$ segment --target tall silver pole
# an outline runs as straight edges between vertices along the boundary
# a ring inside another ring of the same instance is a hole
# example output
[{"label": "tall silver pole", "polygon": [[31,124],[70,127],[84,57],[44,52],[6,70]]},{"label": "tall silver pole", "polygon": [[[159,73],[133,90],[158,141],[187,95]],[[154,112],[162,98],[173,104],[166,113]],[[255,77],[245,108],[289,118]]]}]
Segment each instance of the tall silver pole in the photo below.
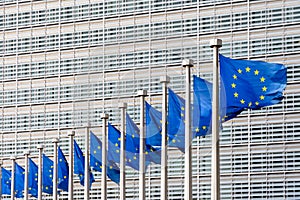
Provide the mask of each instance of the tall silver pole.
[{"label": "tall silver pole", "polygon": [[74,164],[74,141],[75,131],[70,131],[68,134],[69,138],[70,136],[69,145],[69,174],[68,191],[68,200],[73,200],[73,180]]},{"label": "tall silver pole", "polygon": [[39,157],[38,172],[38,200],[42,200],[42,180],[43,168],[42,170],[43,164],[42,165],[43,161],[43,157],[42,159],[43,150],[44,146],[40,144],[40,145],[37,146],[37,147],[39,151]]},{"label": "tall silver pole", "polygon": [[84,170],[85,168],[84,175],[85,173],[84,180],[84,200],[89,200],[90,192],[90,175],[89,158],[89,145],[90,129],[90,125],[89,122],[86,129],[85,138],[85,163]]},{"label": "tall silver pole", "polygon": [[121,103],[120,102],[119,107],[121,110],[121,130],[120,153],[120,200],[125,200],[126,198],[126,183],[125,164],[125,143],[126,121],[126,113],[127,103]]},{"label": "tall silver pole", "polygon": [[52,141],[54,145],[53,148],[54,146],[54,153],[53,170],[54,170],[53,173],[53,200],[57,200],[58,196],[58,191],[57,193],[58,185],[58,179],[57,181],[58,177],[57,178],[58,170],[58,165],[57,167],[58,159],[57,151],[59,139],[58,138],[54,138]]},{"label": "tall silver pole", "polygon": [[163,92],[162,99],[162,135],[161,154],[161,200],[167,200],[168,198],[168,175],[167,168],[168,170],[167,159],[167,111],[167,86],[170,81],[170,80],[169,76],[162,76],[161,78],[160,76],[160,81],[162,84],[162,94]]},{"label": "tall silver pole", "polygon": [[28,193],[29,195],[28,188],[28,179],[29,165],[28,167],[29,163],[29,156],[30,152],[29,151],[25,151],[24,156],[25,154],[25,172],[24,176],[25,174],[24,179],[24,200],[28,200]]},{"label": "tall silver pole", "polygon": [[101,176],[102,176],[101,194],[101,199],[106,199],[107,197],[107,121],[109,117],[109,115],[104,113],[101,114],[101,119],[103,120],[102,133],[102,172]]},{"label": "tall silver pole", "polygon": [[210,47],[213,48],[213,83],[212,116],[212,159],[211,164],[212,162],[211,179],[211,199],[214,200],[220,200],[220,174],[219,141],[219,72],[218,53],[219,49],[222,45],[222,40],[218,39],[214,39],[210,41]]},{"label": "tall silver pole", "polygon": [[141,200],[145,200],[145,96],[147,96],[147,90],[140,90],[139,92],[138,90],[138,95],[140,98],[140,141],[139,160],[139,199]]},{"label": "tall silver pole", "polygon": [[184,199],[187,200],[192,200],[192,147],[191,149],[192,144],[191,123],[191,81],[190,68],[193,67],[193,61],[190,59],[186,59],[182,61],[182,66],[186,68],[186,89],[185,93],[186,97],[185,104],[185,174],[185,181],[184,179],[185,187],[185,193],[184,191],[185,196]]},{"label": "tall silver pole", "polygon": [[14,200],[15,194],[15,163],[16,157],[12,156],[11,159],[12,163],[11,178],[11,200]]},{"label": "tall silver pole", "polygon": [[2,167],[3,161],[4,160],[0,159],[0,199],[2,199]]}]

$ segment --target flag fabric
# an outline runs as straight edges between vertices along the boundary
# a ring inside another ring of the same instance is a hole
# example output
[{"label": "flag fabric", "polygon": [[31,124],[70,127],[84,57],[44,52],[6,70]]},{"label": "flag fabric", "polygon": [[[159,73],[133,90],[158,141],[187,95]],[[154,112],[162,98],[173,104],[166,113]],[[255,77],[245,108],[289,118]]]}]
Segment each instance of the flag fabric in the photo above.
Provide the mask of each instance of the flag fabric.
[{"label": "flag fabric", "polygon": [[69,173],[69,168],[68,163],[60,147],[58,147],[58,164],[57,168],[58,174],[58,188],[63,190],[64,191],[68,191],[68,187]]},{"label": "flag fabric", "polygon": [[24,189],[25,170],[23,170],[25,169],[16,163],[15,164],[15,196],[16,198],[20,198],[24,197],[23,193]]},{"label": "flag fabric", "polygon": [[2,186],[2,194],[5,194],[10,195],[11,193],[11,171],[8,170],[2,167],[1,170],[2,174],[2,178],[1,182]]},{"label": "flag fabric", "polygon": [[[90,139],[91,143],[90,148],[90,164],[93,169],[100,172],[102,171],[102,143],[100,139],[92,132],[90,132]],[[120,170],[113,160],[109,160],[109,158],[107,161],[107,176],[114,182],[118,184],[119,184],[120,180]],[[111,157],[109,155],[115,153],[109,150],[111,149],[108,149],[108,153],[107,158]]]},{"label": "flag fabric", "polygon": [[53,161],[44,154],[43,155],[42,178],[42,191],[48,194],[53,194],[53,170],[54,164],[53,166]]},{"label": "flag fabric", "polygon": [[185,150],[185,143],[184,145],[185,139],[185,122],[184,124],[185,116],[185,100],[176,94],[169,88],[168,91],[168,115],[167,119],[168,123],[168,142],[169,146],[173,147],[177,147],[180,151],[184,152]]},{"label": "flag fabric", "polygon": [[28,177],[28,191],[32,196],[37,198],[38,196],[38,167],[29,157]]},{"label": "flag fabric", "polygon": [[[75,139],[74,142],[74,174],[76,174],[78,175],[80,180],[80,184],[84,186],[84,182],[85,166],[85,161],[84,156],[81,149],[80,148],[77,143]],[[94,177],[92,173],[90,173],[90,187],[95,180]]]},{"label": "flag fabric", "polygon": [[231,59],[219,54],[220,68],[220,72],[225,91],[227,104],[227,113],[235,112],[236,110],[251,109],[259,109],[263,107],[276,104],[280,102],[283,98],[283,90],[285,89],[287,81],[287,70],[285,66],[281,64],[271,63],[259,61],[241,60]]}]

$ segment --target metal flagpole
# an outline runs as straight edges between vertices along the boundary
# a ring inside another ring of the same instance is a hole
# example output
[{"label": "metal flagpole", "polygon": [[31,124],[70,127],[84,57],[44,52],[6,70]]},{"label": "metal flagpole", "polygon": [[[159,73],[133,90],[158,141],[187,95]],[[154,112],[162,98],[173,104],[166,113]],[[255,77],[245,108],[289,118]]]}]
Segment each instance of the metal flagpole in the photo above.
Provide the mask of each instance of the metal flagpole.
[{"label": "metal flagpole", "polygon": [[140,98],[140,139],[139,158],[139,199],[141,200],[145,200],[145,113],[145,96],[147,96],[147,90],[140,90],[139,92],[138,90],[138,95]]},{"label": "metal flagpole", "polygon": [[89,145],[90,129],[90,125],[89,122],[86,129],[85,138],[85,163],[84,170],[85,168],[84,175],[84,200],[89,200],[90,192],[90,175],[89,158]]},{"label": "metal flagpole", "polygon": [[167,168],[168,170],[167,159],[167,111],[167,86],[170,81],[170,80],[169,76],[162,76],[161,78],[160,76],[160,81],[162,84],[162,95],[163,93],[162,100],[162,135],[161,154],[161,200],[167,200],[168,198],[168,175]]},{"label": "metal flagpole", "polygon": [[192,144],[191,123],[191,91],[190,68],[193,67],[193,60],[189,59],[184,59],[182,62],[182,66],[186,68],[186,89],[185,93],[186,97],[185,104],[185,174],[185,181],[184,179],[185,187],[185,200],[192,200],[192,150],[191,146]]},{"label": "metal flagpole", "polygon": [[59,140],[58,138],[54,138],[52,141],[54,145],[54,154],[53,169],[54,167],[53,176],[53,200],[57,200],[58,196],[57,188],[58,186],[57,173],[58,175],[58,165],[57,167],[58,160],[57,149]]},{"label": "metal flagpole", "polygon": [[11,178],[11,200],[14,200],[15,194],[15,163],[16,157],[12,156],[11,159],[12,163]]},{"label": "metal flagpole", "polygon": [[69,145],[69,174],[68,191],[68,200],[73,200],[73,179],[74,163],[74,141],[75,131],[70,131],[68,134],[69,138],[70,136]]},{"label": "metal flagpole", "polygon": [[121,136],[120,147],[121,145],[120,154],[120,200],[125,200],[126,198],[126,183],[125,164],[125,147],[126,141],[125,143],[126,137],[125,139],[126,125],[126,113],[127,103],[121,103],[120,102],[119,107],[121,110]]},{"label": "metal flagpole", "polygon": [[212,159],[211,164],[212,162],[211,179],[211,199],[214,200],[220,200],[220,174],[219,141],[219,74],[218,53],[219,49],[222,45],[222,40],[218,39],[214,39],[210,41],[210,47],[213,48],[213,84],[212,117]]},{"label": "metal flagpole", "polygon": [[101,115],[101,119],[103,119],[102,136],[102,172],[101,176],[102,176],[101,194],[101,199],[106,199],[107,197],[107,161],[107,127],[106,127],[109,116],[108,114],[102,113]]},{"label": "metal flagpole", "polygon": [[29,165],[28,167],[29,163],[29,156],[30,152],[29,151],[25,151],[24,156],[25,154],[25,172],[24,176],[25,174],[24,179],[24,200],[28,200],[28,181]]},{"label": "metal flagpole", "polygon": [[39,151],[39,157],[38,172],[38,200],[42,200],[42,177],[43,171],[42,166],[43,168],[42,161],[43,163],[42,155],[44,146],[40,144],[40,145],[37,146],[37,147]]}]

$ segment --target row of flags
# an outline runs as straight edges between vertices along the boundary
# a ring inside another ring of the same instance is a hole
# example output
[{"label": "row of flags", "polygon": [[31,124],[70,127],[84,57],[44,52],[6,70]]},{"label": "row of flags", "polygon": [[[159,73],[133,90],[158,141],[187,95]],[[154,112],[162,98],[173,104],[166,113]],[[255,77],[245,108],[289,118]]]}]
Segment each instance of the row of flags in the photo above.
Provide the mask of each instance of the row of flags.
[{"label": "row of flags", "polygon": [[[280,64],[269,63],[260,61],[238,60],[228,58],[220,54],[219,56],[221,80],[220,83],[220,121],[224,122],[234,118],[246,109],[259,109],[266,106],[273,105],[281,101],[283,97],[283,91],[286,86],[286,67]],[[212,114],[212,83],[194,75],[193,82],[192,123],[192,132],[193,138],[207,135],[211,132]],[[184,153],[185,149],[185,100],[169,88],[168,90],[167,139],[167,146],[177,148]],[[145,164],[146,168],[151,162],[161,164],[162,132],[162,113],[154,108],[147,102],[145,102],[145,121],[146,125],[145,152]],[[121,132],[109,122],[107,125],[108,134],[107,155],[107,176],[114,182],[119,184],[120,180],[120,160]],[[139,170],[140,141],[140,131],[138,127],[126,112],[126,131],[125,148],[126,152],[125,157],[126,165],[136,170]],[[101,173],[102,169],[102,141],[92,132],[90,132],[90,168]],[[68,191],[68,186],[69,170],[68,163],[60,147],[58,147],[58,188],[64,191]],[[43,154],[42,185],[44,193],[53,194],[53,161]],[[85,163],[84,155],[78,144],[74,140],[74,174],[78,175],[81,185],[84,185]],[[38,166],[29,158],[28,184],[29,192],[32,196],[37,197],[38,186],[37,182],[38,178]],[[23,197],[24,185],[24,176],[25,170],[15,162],[15,197]],[[2,167],[2,194],[11,194],[11,172]],[[90,173],[90,187],[95,180],[91,171]]]}]

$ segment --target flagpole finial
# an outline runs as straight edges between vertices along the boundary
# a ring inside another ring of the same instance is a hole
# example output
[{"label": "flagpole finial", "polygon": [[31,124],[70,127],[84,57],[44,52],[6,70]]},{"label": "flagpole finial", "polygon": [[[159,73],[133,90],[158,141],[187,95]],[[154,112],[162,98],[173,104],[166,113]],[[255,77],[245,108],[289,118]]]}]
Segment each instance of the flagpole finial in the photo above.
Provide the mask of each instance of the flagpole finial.
[{"label": "flagpole finial", "polygon": [[68,134],[68,136],[75,136],[75,131],[69,131]]},{"label": "flagpole finial", "polygon": [[219,47],[217,48],[222,47],[222,40],[220,39],[213,39],[211,40],[210,41],[210,46],[211,48],[215,47]]},{"label": "flagpole finial", "polygon": [[166,75],[167,76],[161,76],[160,79],[160,83],[170,83],[170,77]]},{"label": "flagpole finial", "polygon": [[191,59],[184,59],[182,62],[182,66],[185,67],[193,67],[193,60]]},{"label": "flagpole finial", "polygon": [[52,143],[58,143],[59,141],[59,139],[57,138],[53,138],[52,141]]},{"label": "flagpole finial", "polygon": [[44,147],[44,145],[40,144],[38,145],[37,146],[38,149],[43,149]]},{"label": "flagpole finial", "polygon": [[123,102],[124,103],[119,103],[119,108],[127,108],[127,103]]},{"label": "flagpole finial", "polygon": [[109,115],[105,113],[101,113],[101,119],[108,119],[109,117]]},{"label": "flagpole finial", "polygon": [[24,153],[25,156],[30,154],[30,151],[28,150],[27,149]]},{"label": "flagpole finial", "polygon": [[140,90],[137,92],[137,96],[147,96],[147,90]]}]

